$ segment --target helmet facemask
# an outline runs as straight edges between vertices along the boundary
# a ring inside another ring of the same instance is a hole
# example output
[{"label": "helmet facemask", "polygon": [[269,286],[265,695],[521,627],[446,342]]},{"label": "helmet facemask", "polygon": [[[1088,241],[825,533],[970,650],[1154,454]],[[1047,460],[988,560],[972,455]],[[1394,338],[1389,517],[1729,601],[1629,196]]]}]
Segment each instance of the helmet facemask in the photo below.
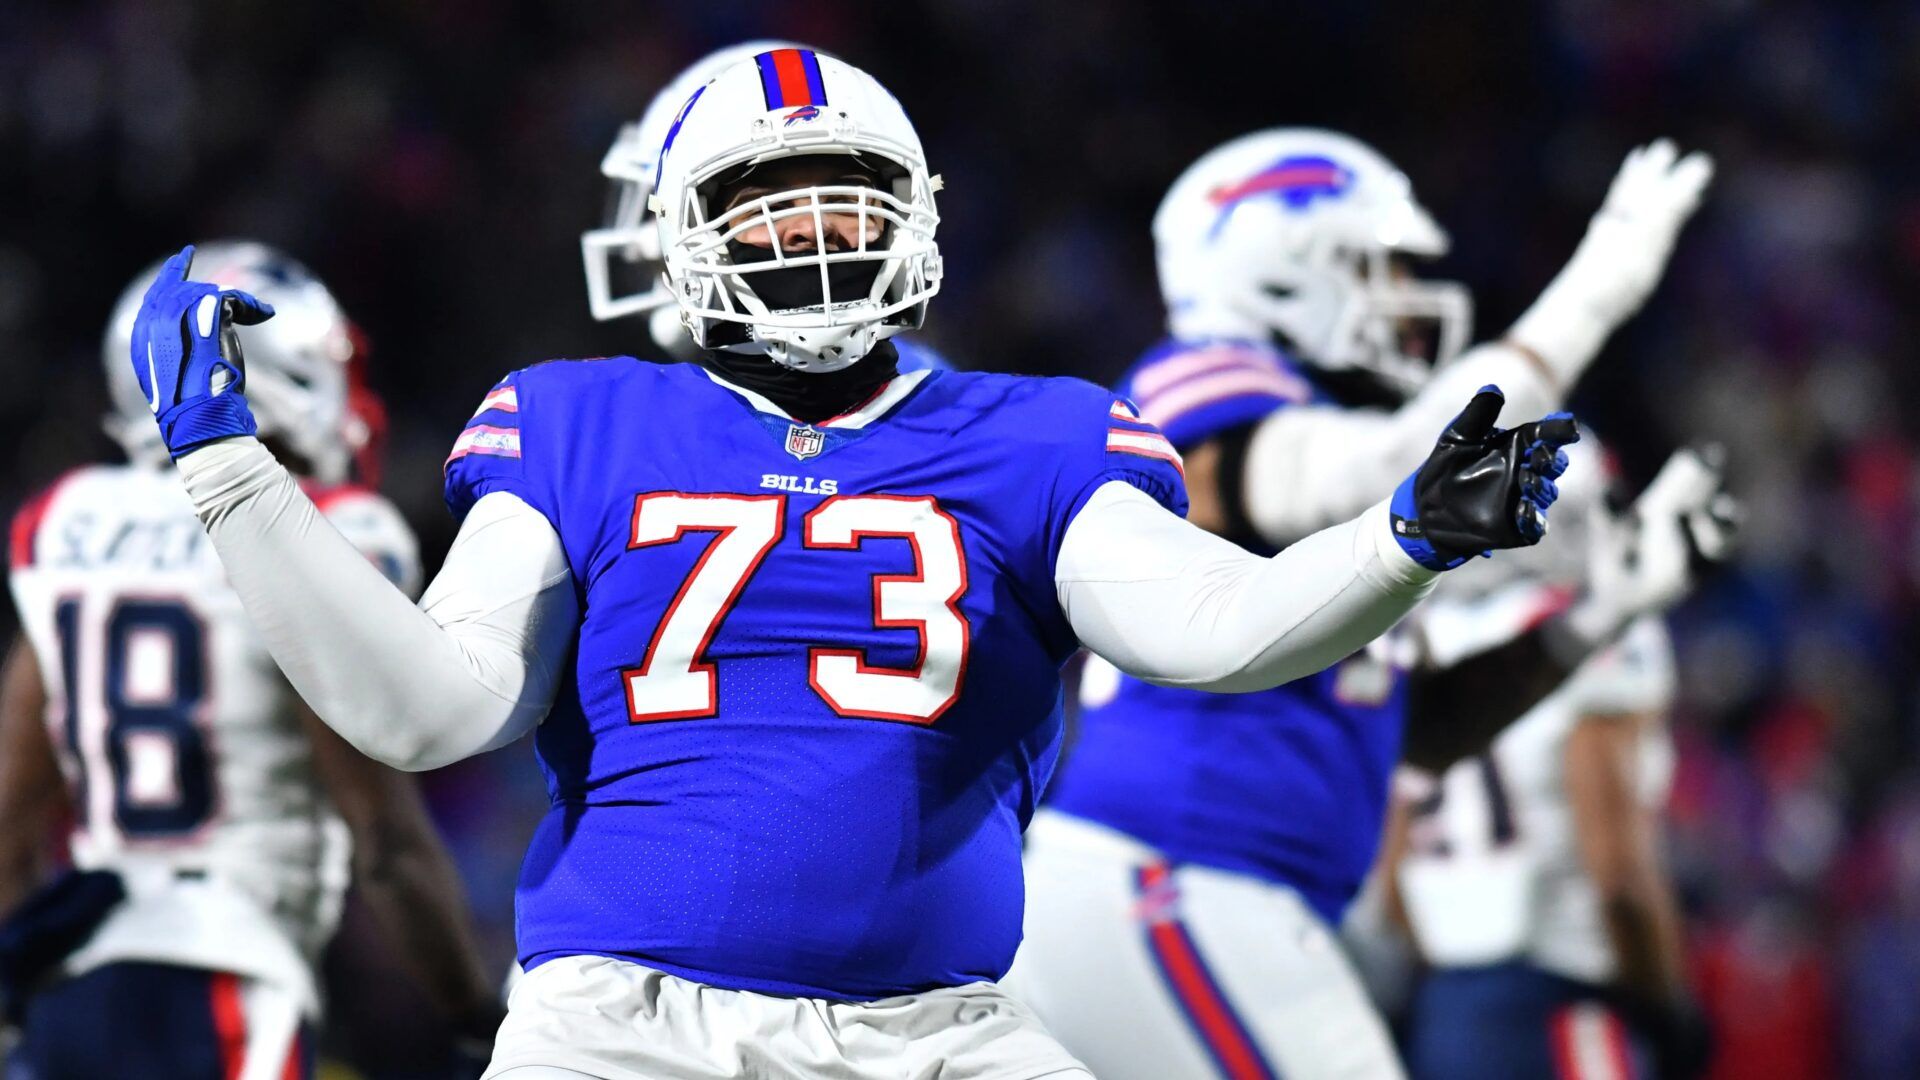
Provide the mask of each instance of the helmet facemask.
[{"label": "helmet facemask", "polygon": [[1391,398],[1403,399],[1417,392],[1437,368],[1451,360],[1465,347],[1471,327],[1471,300],[1464,287],[1455,282],[1423,280],[1412,275],[1406,256],[1384,247],[1371,247],[1363,251],[1339,250],[1331,258],[1348,286],[1327,338],[1318,349],[1301,352],[1302,362],[1370,375]]},{"label": "helmet facemask", "polygon": [[697,352],[682,324],[672,290],[667,284],[658,231],[648,211],[663,146],[686,100],[728,67],[768,50],[805,48],[795,43],[775,40],[751,40],[722,47],[690,64],[657,93],[638,120],[622,126],[599,167],[610,186],[601,226],[581,234],[581,249],[587,280],[590,310],[597,321],[608,321],[632,315],[649,315],[649,331],[657,346],[676,358],[689,359]]},{"label": "helmet facemask", "polygon": [[672,295],[663,281],[664,267],[656,228],[647,217],[648,200],[652,190],[652,172],[639,123],[625,126],[603,161],[600,169],[609,182],[607,206],[601,227],[581,234],[581,247],[588,284],[590,310],[597,320],[604,321],[672,305]]},{"label": "helmet facemask", "polygon": [[[802,152],[710,170],[687,185],[685,202],[663,212],[682,214],[673,251],[679,265],[682,308],[696,341],[705,347],[764,354],[784,367],[811,372],[839,370],[857,361],[884,337],[919,325],[939,277],[931,180],[878,152]],[[747,198],[729,198],[763,168],[797,161],[833,163],[842,174],[828,181],[764,191],[750,187]]]},{"label": "helmet facemask", "polygon": [[1471,297],[1459,283],[1418,279],[1409,272],[1410,262],[1443,257],[1449,246],[1445,232],[1416,199],[1405,176],[1374,149],[1348,136],[1318,129],[1276,128],[1238,138],[1202,156],[1178,178],[1156,213],[1153,233],[1171,331],[1182,339],[1274,340],[1301,365],[1311,367],[1321,388],[1350,404],[1387,404],[1406,399],[1467,344],[1471,324]]}]

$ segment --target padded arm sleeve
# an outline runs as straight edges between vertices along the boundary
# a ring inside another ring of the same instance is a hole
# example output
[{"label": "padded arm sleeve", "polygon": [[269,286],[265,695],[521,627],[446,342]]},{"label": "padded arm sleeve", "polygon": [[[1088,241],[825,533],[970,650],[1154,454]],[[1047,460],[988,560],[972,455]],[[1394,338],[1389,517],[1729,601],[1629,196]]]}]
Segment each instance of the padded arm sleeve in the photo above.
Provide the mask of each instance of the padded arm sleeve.
[{"label": "padded arm sleeve", "polygon": [[1056,593],[1071,626],[1087,648],[1130,674],[1152,682],[1220,692],[1245,692],[1266,689],[1329,667],[1389,629],[1430,590],[1437,575],[1414,564],[1391,536],[1384,502],[1372,507],[1356,519],[1316,533],[1270,559],[1258,557],[1174,515],[1141,491],[1117,480],[1101,486],[1069,524],[1056,566]]},{"label": "padded arm sleeve", "polygon": [[1354,517],[1392,494],[1397,485],[1429,455],[1439,434],[1482,385],[1498,384],[1508,398],[1500,421],[1507,425],[1536,418],[1560,405],[1561,396],[1534,361],[1512,346],[1490,342],[1468,351],[1441,371],[1416,396],[1392,413],[1300,404],[1276,411],[1260,423],[1248,446],[1242,480],[1246,516],[1260,535],[1275,546],[1286,546],[1311,533]]},{"label": "padded arm sleeve", "polygon": [[441,570],[417,608],[322,516],[284,468],[253,438],[216,443],[180,458],[179,468],[232,584],[282,670],[319,717],[362,753],[393,766],[414,771],[435,768],[515,740],[539,723],[551,705],[578,619],[577,602],[560,539],[546,518],[515,496],[501,491],[482,498],[468,516]]}]

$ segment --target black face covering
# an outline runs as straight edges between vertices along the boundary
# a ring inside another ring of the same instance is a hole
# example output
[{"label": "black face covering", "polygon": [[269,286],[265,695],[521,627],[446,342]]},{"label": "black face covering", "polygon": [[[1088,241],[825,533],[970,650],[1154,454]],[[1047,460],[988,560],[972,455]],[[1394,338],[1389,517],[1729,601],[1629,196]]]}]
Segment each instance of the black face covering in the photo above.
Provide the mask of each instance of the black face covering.
[{"label": "black face covering", "polygon": [[[770,309],[776,312],[823,305],[826,301],[822,294],[819,268],[816,264],[759,271],[741,278]],[[884,260],[875,258],[827,264],[828,279],[833,301],[838,304],[867,299]],[[770,261],[773,257],[771,249],[729,240],[727,247],[732,263],[742,265]]]},{"label": "black face covering", "polygon": [[704,354],[701,363],[717,375],[738,386],[761,393],[798,420],[812,424],[845,413],[861,403],[897,374],[897,351],[890,341],[881,341],[864,357],[845,368],[833,372],[805,373],[773,362],[763,356],[715,351]]},{"label": "black face covering", "polygon": [[[897,350],[884,341],[847,368],[829,372],[800,372],[760,356],[712,351],[701,360],[712,371],[736,385],[761,393],[795,418],[810,423],[827,419],[854,408],[897,373]],[[775,312],[824,304],[818,264],[761,271],[745,277],[755,294]],[[828,264],[829,285],[836,304],[868,298],[882,261],[875,259]],[[735,266],[770,261],[772,249],[730,241],[727,248]]]}]

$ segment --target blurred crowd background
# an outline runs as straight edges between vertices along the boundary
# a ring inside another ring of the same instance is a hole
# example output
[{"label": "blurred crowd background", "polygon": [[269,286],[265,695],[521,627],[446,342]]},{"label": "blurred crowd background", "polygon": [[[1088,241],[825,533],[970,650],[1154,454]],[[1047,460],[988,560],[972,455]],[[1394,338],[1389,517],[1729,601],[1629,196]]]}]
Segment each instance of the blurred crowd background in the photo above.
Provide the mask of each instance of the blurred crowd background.
[{"label": "blurred crowd background", "polygon": [[[374,378],[395,419],[387,487],[421,533],[431,568],[452,536],[437,484],[441,458],[473,405],[503,372],[548,356],[647,353],[644,323],[593,324],[587,313],[576,239],[604,210],[598,161],[614,134],[678,68],[717,45],[752,36],[798,38],[865,66],[901,97],[946,182],[940,240],[949,270],[927,336],[964,367],[1113,378],[1160,332],[1147,225],[1160,193],[1185,164],[1217,142],[1260,126],[1313,123],[1359,134],[1400,163],[1456,242],[1435,270],[1476,290],[1480,335],[1499,334],[1570,254],[1624,151],[1662,133],[1715,154],[1720,175],[1656,299],[1611,345],[1575,402],[1641,482],[1678,442],[1722,439],[1753,515],[1743,559],[1676,617],[1684,684],[1672,841],[1700,987],[1722,1034],[1716,1077],[1920,1077],[1920,544],[1913,342],[1920,331],[1920,4],[1823,0],[1477,0],[1440,4],[1111,0],[1097,4],[701,0],[697,3],[474,0],[119,1],[7,0],[0,15],[0,510],[71,467],[115,454],[93,420],[105,410],[100,335],[114,298],[138,269],[192,239],[251,236],[281,245],[317,269],[373,341]],[[425,780],[501,967],[511,953],[511,880],[544,796],[525,743]],[[406,988],[381,975],[363,924],[353,920],[335,956],[336,1051],[377,1075],[410,1076],[429,1058]]]}]

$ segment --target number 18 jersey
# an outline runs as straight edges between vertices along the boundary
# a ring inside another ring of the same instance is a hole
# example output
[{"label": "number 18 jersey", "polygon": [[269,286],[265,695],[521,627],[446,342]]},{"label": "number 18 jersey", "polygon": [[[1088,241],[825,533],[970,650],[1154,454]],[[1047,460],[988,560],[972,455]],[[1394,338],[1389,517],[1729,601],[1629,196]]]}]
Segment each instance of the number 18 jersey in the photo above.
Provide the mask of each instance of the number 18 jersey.
[{"label": "number 18 jersey", "polygon": [[[73,857],[77,866],[117,871],[129,896],[66,968],[71,975],[114,961],[146,961],[244,974],[285,985],[314,1014],[319,1006],[309,967],[333,932],[346,882],[348,849],[345,830],[321,787],[294,696],[231,587],[173,469],[98,465],[71,473],[15,516],[10,535],[10,584],[24,632],[31,643],[49,700],[47,723],[74,808]],[[361,488],[309,489],[321,511],[403,588],[417,588],[417,554],[411,532],[390,503]]]},{"label": "number 18 jersey", "polygon": [[540,364],[499,383],[457,441],[448,465],[448,502],[458,515],[489,492],[509,491],[546,516],[560,537],[582,604],[574,668],[536,739],[553,802],[528,851],[516,903],[523,965],[578,953],[616,956],[714,986],[805,996],[867,1000],[1001,976],[1012,960],[1022,924],[1021,832],[1052,770],[1061,734],[1059,668],[1078,646],[1055,599],[1054,562],[1067,524],[1096,487],[1120,479],[1184,513],[1177,454],[1123,402],[1087,383],[958,372],[904,373],[851,413],[815,425],[794,422],[760,396],[720,383],[698,367],[618,359]]}]

